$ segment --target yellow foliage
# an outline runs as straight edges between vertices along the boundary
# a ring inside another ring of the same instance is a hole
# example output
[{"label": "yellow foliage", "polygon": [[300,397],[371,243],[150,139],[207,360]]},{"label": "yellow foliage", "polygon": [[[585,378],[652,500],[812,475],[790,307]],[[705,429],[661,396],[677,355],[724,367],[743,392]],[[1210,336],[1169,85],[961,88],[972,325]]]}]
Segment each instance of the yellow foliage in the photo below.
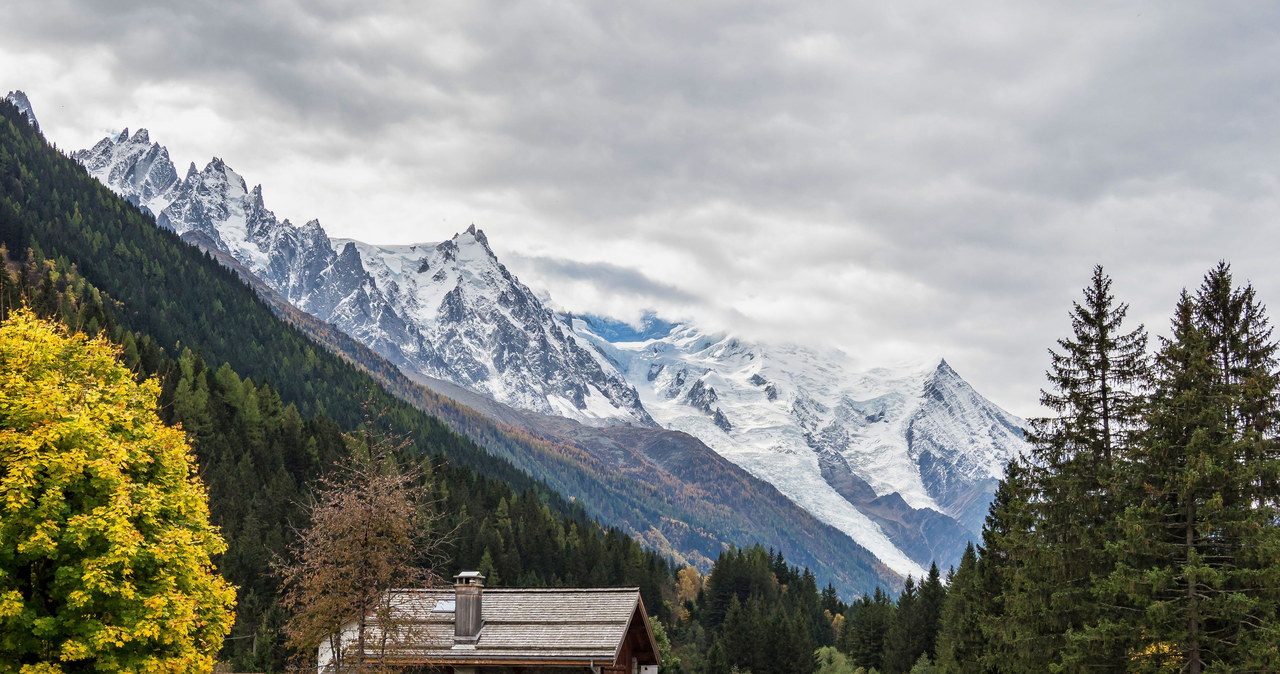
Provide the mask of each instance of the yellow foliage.
[{"label": "yellow foliage", "polygon": [[209,522],[205,492],[195,476],[193,457],[181,431],[164,425],[154,411],[160,385],[154,379],[140,383],[116,360],[116,351],[107,341],[70,334],[22,309],[0,326],[0,670],[37,674],[84,669],[206,673],[233,620],[234,589],[215,573],[209,558],[226,547]]},{"label": "yellow foliage", "polygon": [[693,601],[697,595],[702,586],[702,577],[694,566],[688,566],[681,569],[677,572],[676,595],[677,602],[681,604],[687,601]]}]

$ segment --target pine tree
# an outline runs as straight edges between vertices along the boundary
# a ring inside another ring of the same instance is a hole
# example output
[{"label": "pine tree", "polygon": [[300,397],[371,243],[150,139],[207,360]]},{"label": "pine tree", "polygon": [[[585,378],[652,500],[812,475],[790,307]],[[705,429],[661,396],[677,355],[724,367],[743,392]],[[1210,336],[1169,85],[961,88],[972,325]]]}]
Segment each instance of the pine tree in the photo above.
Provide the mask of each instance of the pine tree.
[{"label": "pine tree", "polygon": [[980,617],[980,608],[985,598],[979,577],[978,558],[974,545],[970,543],[963,553],[959,567],[950,576],[945,604],[941,615],[937,646],[937,667],[943,671],[965,674],[983,674],[982,657],[985,651],[985,639],[983,633],[983,623]]},{"label": "pine tree", "polygon": [[947,588],[942,582],[941,575],[935,562],[933,563],[924,581],[921,586],[919,596],[918,619],[923,649],[922,653],[928,656],[931,660],[935,658],[937,640],[941,617],[947,594]]},{"label": "pine tree", "polygon": [[1072,303],[1072,337],[1058,340],[1059,351],[1050,350],[1049,388],[1042,391],[1041,402],[1054,416],[1032,420],[1032,525],[1027,556],[1011,598],[1018,606],[1017,614],[1041,653],[1053,653],[1073,667],[1088,667],[1113,661],[1116,655],[1073,636],[1107,619],[1094,597],[1096,578],[1110,573],[1111,564],[1102,547],[1112,537],[1117,505],[1114,491],[1116,455],[1125,451],[1141,421],[1143,390],[1150,374],[1143,326],[1127,332],[1122,325],[1129,306],[1115,301],[1109,276],[1097,265],[1081,302]]},{"label": "pine tree", "polygon": [[880,588],[876,589],[871,597],[864,596],[850,607],[850,616],[847,620],[841,636],[839,646],[843,652],[847,653],[855,666],[871,669],[883,669],[886,636],[893,621],[895,608],[889,597]]},{"label": "pine tree", "polygon": [[889,674],[905,674],[924,651],[925,641],[922,626],[922,617],[921,596],[914,580],[908,576],[902,593],[899,597],[893,619],[885,638],[884,649],[884,671]]},{"label": "pine tree", "polygon": [[1108,581],[1134,605],[1136,618],[1127,630],[1142,640],[1128,653],[1136,668],[1174,667],[1191,673],[1221,669],[1272,671],[1280,667],[1280,492],[1276,488],[1280,459],[1275,437],[1278,424],[1276,350],[1264,312],[1251,287],[1233,288],[1229,266],[1222,264],[1210,271],[1194,298],[1184,291],[1175,310],[1172,336],[1164,341],[1157,357],[1157,375],[1145,441],[1126,472],[1140,497],[1123,513],[1120,537],[1112,548],[1120,562]]},{"label": "pine tree", "polygon": [[986,672],[1042,672],[1047,670],[1050,653],[1041,647],[1040,637],[1030,616],[1038,616],[1039,608],[1022,600],[1029,594],[1020,584],[1027,577],[1018,571],[1030,556],[1033,528],[1031,470],[1024,460],[1016,459],[1006,464],[1005,475],[997,489],[983,528],[976,569],[979,602],[973,606],[976,621],[982,625],[983,651],[979,661]]}]

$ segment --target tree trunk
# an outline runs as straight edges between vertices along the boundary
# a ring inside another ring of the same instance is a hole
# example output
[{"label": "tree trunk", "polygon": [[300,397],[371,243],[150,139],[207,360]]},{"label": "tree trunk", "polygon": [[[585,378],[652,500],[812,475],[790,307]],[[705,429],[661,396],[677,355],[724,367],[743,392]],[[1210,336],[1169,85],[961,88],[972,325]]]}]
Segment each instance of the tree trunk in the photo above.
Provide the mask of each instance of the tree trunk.
[{"label": "tree trunk", "polygon": [[[1199,636],[1200,632],[1200,618],[1198,610],[1198,599],[1196,595],[1196,583],[1192,577],[1188,577],[1186,591],[1188,603],[1187,646],[1187,671],[1191,674],[1201,674],[1203,667],[1200,650]],[[1195,540],[1195,514],[1194,503],[1189,497],[1187,507],[1187,511],[1185,535],[1187,568],[1191,566]]]}]

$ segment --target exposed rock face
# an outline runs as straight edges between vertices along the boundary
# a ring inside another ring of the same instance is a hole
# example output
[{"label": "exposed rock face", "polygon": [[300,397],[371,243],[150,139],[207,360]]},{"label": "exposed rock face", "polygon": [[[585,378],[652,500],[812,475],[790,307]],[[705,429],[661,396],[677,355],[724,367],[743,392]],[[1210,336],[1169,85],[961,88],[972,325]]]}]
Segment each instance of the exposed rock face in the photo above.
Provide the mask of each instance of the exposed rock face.
[{"label": "exposed rock face", "polygon": [[[156,216],[157,224],[218,252],[291,305],[333,325],[407,371],[454,384],[520,410],[568,418],[594,427],[656,427],[685,432],[875,554],[892,572],[920,575],[931,560],[951,565],[980,527],[1005,461],[1024,450],[1020,421],[981,397],[944,361],[903,368],[857,371],[846,353],[753,343],[647,317],[638,329],[608,318],[557,316],[499,262],[483,232],[473,227],[442,242],[386,247],[330,237],[315,219],[298,227],[267,209],[261,186],[249,189],[244,179],[217,157],[200,170],[193,163],[180,179],[166,150],[142,130],[120,133],[72,155],[104,184]],[[609,436],[584,434],[601,442]]]},{"label": "exposed rock face", "polygon": [[6,101],[13,104],[22,113],[26,116],[29,123],[38,131],[40,130],[39,124],[28,98],[24,92],[20,90],[16,90],[8,93],[5,98]]},{"label": "exposed rock face", "polygon": [[498,262],[482,232],[473,227],[443,243],[381,248],[353,240],[332,240],[315,219],[297,227],[266,208],[261,185],[249,189],[244,179],[217,157],[200,170],[193,163],[180,180],[166,149],[151,140],[145,128],[131,134],[126,130],[74,155],[99,181],[156,216],[157,224],[183,235],[198,231],[212,246],[227,253],[294,306],[332,324],[401,367],[468,387],[509,405],[598,425],[653,425],[631,384]]},{"label": "exposed rock face", "polygon": [[594,425],[654,425],[635,390],[601,354],[572,330],[566,320],[551,311],[498,261],[482,231],[472,227],[444,243],[403,246],[376,246],[348,240],[334,240],[334,247],[354,246],[379,288],[436,350],[418,369],[428,375],[456,383],[522,409],[571,418]]}]

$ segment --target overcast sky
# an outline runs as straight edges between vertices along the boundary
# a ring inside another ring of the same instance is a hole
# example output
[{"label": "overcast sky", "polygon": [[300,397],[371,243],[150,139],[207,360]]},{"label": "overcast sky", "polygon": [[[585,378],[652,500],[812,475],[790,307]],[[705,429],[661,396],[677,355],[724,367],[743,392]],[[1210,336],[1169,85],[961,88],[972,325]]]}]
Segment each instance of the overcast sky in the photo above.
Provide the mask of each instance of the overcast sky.
[{"label": "overcast sky", "polygon": [[1068,332],[1067,311],[1097,262],[1108,268],[1134,319],[1163,334],[1177,293],[1222,258],[1274,308],[1280,284],[1280,2],[766,2],[346,1],[141,3],[44,0],[9,4],[0,23],[0,90],[25,89],[49,139],[77,150],[120,128],[147,127],[180,166],[221,156],[252,184],[263,183],[268,208],[297,222],[318,218],[331,234],[387,244],[441,240],[475,222],[515,274],[566,309],[634,318],[644,308],[765,339],[836,343],[872,364],[944,356],[985,395],[1017,414],[1034,414],[1050,344]]}]

